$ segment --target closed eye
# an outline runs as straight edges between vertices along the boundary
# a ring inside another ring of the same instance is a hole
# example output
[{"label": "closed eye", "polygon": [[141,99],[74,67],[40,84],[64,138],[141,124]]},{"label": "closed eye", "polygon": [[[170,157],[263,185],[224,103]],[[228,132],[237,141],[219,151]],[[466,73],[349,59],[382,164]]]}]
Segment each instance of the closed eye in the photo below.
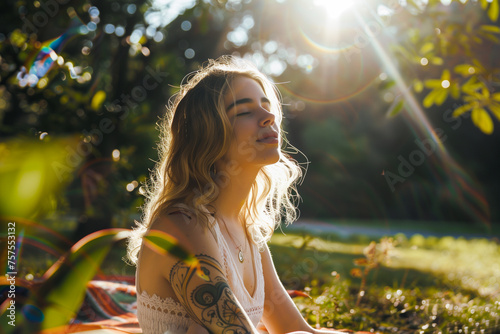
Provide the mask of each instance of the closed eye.
[{"label": "closed eye", "polygon": [[[244,98],[237,100],[229,105],[226,109],[226,112],[228,112],[233,108],[237,106],[247,104],[252,104],[256,102],[250,98]],[[270,111],[271,107],[271,105],[270,100],[266,97],[262,97],[261,100],[261,106],[269,111]]]},{"label": "closed eye", "polygon": [[243,112],[239,113],[236,115],[237,117],[240,116],[247,115],[251,113],[252,112],[247,111],[249,112]]}]

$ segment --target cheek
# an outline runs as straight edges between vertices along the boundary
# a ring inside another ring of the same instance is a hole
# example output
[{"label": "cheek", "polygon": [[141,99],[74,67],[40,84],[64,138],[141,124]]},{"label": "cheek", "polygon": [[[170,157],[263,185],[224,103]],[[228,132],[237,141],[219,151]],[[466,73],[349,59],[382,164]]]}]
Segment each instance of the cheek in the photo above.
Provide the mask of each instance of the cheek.
[{"label": "cheek", "polygon": [[240,121],[240,122],[235,123],[233,127],[233,137],[235,142],[239,144],[240,143],[244,142],[251,143],[255,142],[256,138],[256,131],[253,127],[251,122]]}]

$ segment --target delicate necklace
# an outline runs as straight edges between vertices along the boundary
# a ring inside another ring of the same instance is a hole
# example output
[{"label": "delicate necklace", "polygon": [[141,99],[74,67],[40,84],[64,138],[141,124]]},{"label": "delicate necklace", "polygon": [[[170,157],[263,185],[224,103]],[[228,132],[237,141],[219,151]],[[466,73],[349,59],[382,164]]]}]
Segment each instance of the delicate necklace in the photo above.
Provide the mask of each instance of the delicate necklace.
[{"label": "delicate necklace", "polygon": [[[241,246],[236,246],[236,243],[234,239],[228,229],[224,219],[220,218],[223,222],[226,230],[233,243],[236,247],[238,250],[238,258],[241,264],[242,263],[244,262],[244,254]],[[246,249],[246,237],[244,240],[245,246],[245,251]],[[246,233],[245,234],[246,236]]]}]

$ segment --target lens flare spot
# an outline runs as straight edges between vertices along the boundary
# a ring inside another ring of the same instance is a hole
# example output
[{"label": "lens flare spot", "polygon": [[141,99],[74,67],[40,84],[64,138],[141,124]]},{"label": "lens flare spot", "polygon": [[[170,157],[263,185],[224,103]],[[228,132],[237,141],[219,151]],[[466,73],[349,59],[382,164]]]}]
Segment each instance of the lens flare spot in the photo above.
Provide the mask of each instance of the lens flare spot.
[{"label": "lens flare spot", "polygon": [[37,87],[41,89],[45,88],[48,83],[48,79],[44,77],[45,78],[40,79],[37,84]]},{"label": "lens flare spot", "polygon": [[148,57],[150,54],[150,49],[144,46],[144,47],[141,48],[141,52],[144,56]]},{"label": "lens flare spot", "polygon": [[445,88],[445,89],[450,87],[450,81],[448,80],[443,80],[441,84],[442,87]]},{"label": "lens flare spot", "polygon": [[351,0],[352,1],[336,0],[315,0],[314,3],[316,6],[323,7],[325,10],[328,16],[332,18],[339,18],[341,15],[343,13],[354,5],[355,1]]},{"label": "lens flare spot", "polygon": [[135,188],[135,187],[133,183],[129,183],[126,185],[126,189],[128,192],[132,192]]},{"label": "lens flare spot", "polygon": [[82,33],[80,28],[84,25],[77,16],[72,18],[70,26],[63,34],[53,39],[41,43],[35,44],[35,47],[39,49],[37,53],[28,59],[25,65],[18,75],[19,85],[23,87],[27,86],[34,87],[40,79],[47,75],[56,62],[60,66],[64,65],[64,60],[59,54],[65,45],[75,36]]},{"label": "lens flare spot", "polygon": [[186,20],[181,23],[181,29],[184,31],[189,31],[192,27],[192,25],[190,21]]},{"label": "lens flare spot", "polygon": [[120,151],[118,149],[114,149],[112,152],[112,157],[113,161],[119,161],[120,159]]},{"label": "lens flare spot", "polygon": [[191,48],[187,48],[189,49],[186,49],[184,54],[187,59],[191,59],[194,58],[195,54],[195,51]]}]

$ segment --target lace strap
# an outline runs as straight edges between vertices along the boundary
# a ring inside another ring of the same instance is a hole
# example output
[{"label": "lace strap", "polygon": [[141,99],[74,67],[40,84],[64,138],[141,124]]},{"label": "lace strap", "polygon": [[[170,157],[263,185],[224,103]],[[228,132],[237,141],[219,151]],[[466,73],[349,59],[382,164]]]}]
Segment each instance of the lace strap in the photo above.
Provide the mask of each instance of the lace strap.
[{"label": "lace strap", "polygon": [[161,298],[154,293],[151,297],[145,290],[139,295],[137,297],[137,316],[141,327],[144,333],[152,333],[156,334],[167,333],[185,333],[194,322],[189,316],[181,304],[169,297],[164,299]]},{"label": "lace strap", "polygon": [[188,318],[189,316],[182,305],[174,300],[174,299],[169,297],[165,298],[162,298],[155,294],[150,296],[146,291],[141,291],[143,292],[138,296],[137,301],[140,305],[152,310],[158,311],[169,314],[174,314],[178,316],[182,316]]}]

